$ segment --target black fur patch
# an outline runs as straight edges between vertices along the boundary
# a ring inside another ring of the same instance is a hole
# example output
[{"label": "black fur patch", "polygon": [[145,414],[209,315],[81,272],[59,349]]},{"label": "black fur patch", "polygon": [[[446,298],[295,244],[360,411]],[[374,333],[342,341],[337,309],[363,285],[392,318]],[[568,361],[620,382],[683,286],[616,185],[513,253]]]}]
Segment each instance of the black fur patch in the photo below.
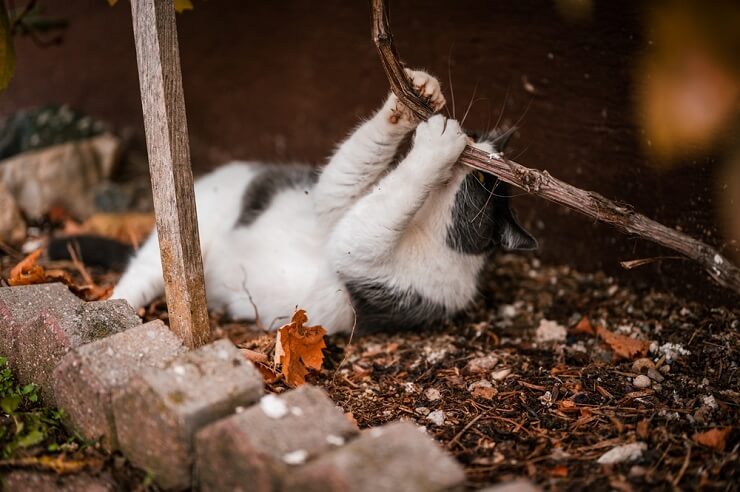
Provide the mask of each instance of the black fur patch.
[{"label": "black fur patch", "polygon": [[294,166],[285,165],[281,166],[267,166],[249,182],[242,199],[242,210],[236,224],[238,226],[246,226],[252,224],[263,213],[268,209],[275,196],[284,190],[305,188],[306,193],[316,183],[318,176],[317,170],[306,166]]},{"label": "black fur patch", "polygon": [[429,301],[416,291],[398,291],[379,283],[367,282],[354,280],[345,282],[357,317],[356,328],[362,332],[411,330],[423,328],[434,322],[441,320],[447,314],[444,307]]}]

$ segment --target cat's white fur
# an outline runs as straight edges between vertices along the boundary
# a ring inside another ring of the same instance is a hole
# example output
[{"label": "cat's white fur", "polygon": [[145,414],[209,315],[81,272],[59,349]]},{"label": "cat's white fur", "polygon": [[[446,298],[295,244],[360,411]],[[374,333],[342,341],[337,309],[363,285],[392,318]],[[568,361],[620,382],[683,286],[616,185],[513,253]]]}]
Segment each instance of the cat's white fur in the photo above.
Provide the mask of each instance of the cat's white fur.
[{"label": "cat's white fur", "polygon": [[[351,330],[355,316],[344,281],[357,278],[399,289],[414,289],[426,298],[452,312],[461,309],[474,297],[484,256],[460,254],[444,243],[456,192],[467,171],[453,165],[469,140],[456,122],[437,115],[420,124],[392,94],[380,110],[357,128],[339,147],[309,193],[302,189],[282,190],[252,225],[235,227],[241,211],[244,192],[251,179],[260,172],[262,164],[233,162],[197,180],[195,187],[199,226],[209,308],[224,309],[236,319],[256,319],[253,303],[264,326],[279,326],[298,306],[307,310],[312,323],[321,324],[330,332]],[[125,299],[135,308],[143,307],[164,292],[157,236],[155,232],[135,255],[111,297]],[[445,104],[437,80],[422,71],[407,71],[416,89],[438,109]],[[416,128],[412,149],[394,169],[388,169],[402,139]]]}]

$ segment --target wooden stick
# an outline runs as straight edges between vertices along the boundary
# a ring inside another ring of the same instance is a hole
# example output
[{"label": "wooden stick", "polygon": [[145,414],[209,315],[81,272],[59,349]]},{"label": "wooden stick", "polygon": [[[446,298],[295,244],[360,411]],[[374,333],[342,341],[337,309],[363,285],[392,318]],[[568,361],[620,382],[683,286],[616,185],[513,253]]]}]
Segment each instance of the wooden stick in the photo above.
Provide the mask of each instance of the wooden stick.
[{"label": "wooden stick", "polygon": [[149,162],[159,243],[164,277],[170,327],[188,347],[194,348],[209,342],[211,338],[208,317],[193,184],[174,9],[172,0],[132,0],[131,5]]},{"label": "wooden stick", "polygon": [[[634,211],[629,205],[616,203],[595,192],[582,190],[551,176],[548,172],[529,168],[504,158],[499,154],[490,154],[467,145],[458,162],[494,175],[506,182],[535,195],[565,206],[599,221],[610,224],[621,231],[653,242],[677,252],[701,265],[711,278],[720,285],[740,294],[740,270],[715,249],[705,243],[665,226]],[[385,0],[372,0],[372,36],[393,92],[415,115],[424,120],[433,114],[433,110],[413,90],[396,53],[390,28]]]}]

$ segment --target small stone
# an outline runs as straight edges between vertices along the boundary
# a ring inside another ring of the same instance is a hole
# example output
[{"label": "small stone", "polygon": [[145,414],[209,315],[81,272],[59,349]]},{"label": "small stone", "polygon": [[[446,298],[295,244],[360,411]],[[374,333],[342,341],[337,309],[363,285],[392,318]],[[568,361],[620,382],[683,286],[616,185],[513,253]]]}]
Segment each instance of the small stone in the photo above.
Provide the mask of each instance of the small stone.
[{"label": "small stone", "polygon": [[662,374],[666,375],[670,372],[671,368],[672,367],[668,364],[663,364],[659,369],[659,370]]},{"label": "small stone", "polygon": [[[179,356],[162,367],[148,367],[130,379],[124,388],[114,393],[113,408],[120,449],[134,465],[152,474],[156,482],[164,489],[183,489],[191,487],[191,471],[193,463],[193,436],[199,429],[232,413],[239,406],[246,406],[258,401],[263,391],[263,379],[255,367],[243,357],[237,348],[228,340],[220,340]],[[175,367],[182,367],[184,371],[175,371]],[[236,416],[246,415],[248,410]],[[221,357],[225,351],[227,358]],[[257,406],[256,411],[263,414]],[[293,447],[285,452],[299,448]]]},{"label": "small stone", "polygon": [[440,399],[441,398],[441,394],[439,390],[435,388],[428,388],[424,393],[425,398],[429,401],[436,401]]},{"label": "small stone", "polygon": [[652,383],[651,379],[648,376],[644,375],[637,375],[633,380],[633,386],[641,389],[650,387]]},{"label": "small stone", "polygon": [[597,462],[600,464],[614,464],[638,460],[647,448],[647,444],[643,442],[635,442],[613,448],[598,458]]},{"label": "small stone", "polygon": [[345,492],[349,490],[356,492],[398,491],[411,492],[440,492],[461,486],[465,479],[462,467],[452,458],[442,451],[430,437],[410,423],[393,423],[364,433],[357,439],[304,465],[286,477],[284,492]]},{"label": "small stone", "polygon": [[512,368],[505,368],[491,373],[491,378],[496,381],[502,381],[506,379],[512,372]]},{"label": "small stone", "polygon": [[651,359],[647,358],[638,358],[633,362],[632,367],[633,372],[638,373],[638,374],[647,372],[650,369],[655,369],[655,364]]},{"label": "small stone", "polygon": [[415,412],[423,416],[429,415],[429,414],[431,411],[428,407],[420,406],[415,409]]},{"label": "small stone", "polygon": [[469,385],[468,390],[473,396],[489,400],[493,398],[498,392],[489,381],[485,380],[479,380]]},{"label": "small stone", "polygon": [[665,377],[657,370],[652,368],[647,370],[647,376],[651,379],[658,382],[661,382],[665,380]]},{"label": "small stone", "polygon": [[535,338],[538,343],[560,343],[565,341],[567,333],[566,328],[556,322],[544,319],[542,319],[535,333]]},{"label": "small stone", "polygon": [[445,423],[445,414],[443,410],[437,410],[430,413],[426,417],[426,419],[434,424],[434,425],[441,426]]},{"label": "small stone", "polygon": [[465,367],[465,371],[472,374],[489,371],[493,369],[498,363],[498,358],[493,355],[487,355],[482,357],[478,357],[470,360]]}]

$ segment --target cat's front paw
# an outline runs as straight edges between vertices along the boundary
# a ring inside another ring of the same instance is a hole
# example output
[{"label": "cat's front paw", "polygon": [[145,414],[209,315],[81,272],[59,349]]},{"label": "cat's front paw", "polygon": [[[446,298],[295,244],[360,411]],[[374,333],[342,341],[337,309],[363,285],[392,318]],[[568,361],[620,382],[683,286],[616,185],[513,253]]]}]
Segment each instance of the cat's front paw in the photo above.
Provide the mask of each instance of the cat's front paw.
[{"label": "cat's front paw", "polygon": [[[426,101],[436,113],[444,107],[446,101],[441,91],[441,87],[439,81],[431,75],[421,70],[413,70],[406,68],[405,72],[416,94]],[[399,100],[392,92],[388,100],[387,105],[390,109],[390,114],[389,121],[393,124],[401,124],[407,126],[414,126],[419,123],[419,120],[409,108]]]},{"label": "cat's front paw", "polygon": [[429,165],[439,167],[440,171],[449,170],[459,157],[466,145],[468,138],[458,122],[440,115],[434,115],[426,122],[418,125],[414,139],[414,151],[422,155]]}]

